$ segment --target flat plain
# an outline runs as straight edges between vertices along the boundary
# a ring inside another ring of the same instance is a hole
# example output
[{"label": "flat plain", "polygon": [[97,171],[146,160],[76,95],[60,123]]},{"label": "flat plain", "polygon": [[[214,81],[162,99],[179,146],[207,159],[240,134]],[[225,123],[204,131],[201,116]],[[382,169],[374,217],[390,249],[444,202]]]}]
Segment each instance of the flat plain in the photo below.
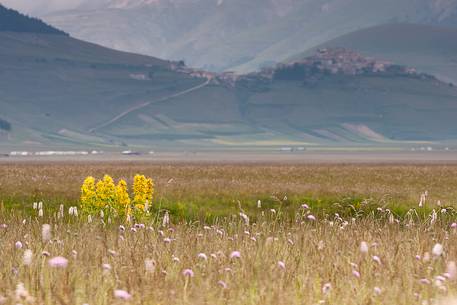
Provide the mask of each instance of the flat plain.
[{"label": "flat plain", "polygon": [[[327,304],[451,304],[456,289],[457,269],[456,225],[455,201],[457,197],[457,163],[439,160],[395,160],[385,159],[345,162],[276,160],[253,162],[234,160],[136,160],[132,158],[117,160],[66,160],[62,159],[6,160],[0,163],[0,225],[0,300],[4,304]],[[139,173],[152,177],[156,183],[150,216],[142,219],[109,219],[104,215],[68,214],[68,207],[79,206],[80,186],[88,175],[100,178],[109,173],[115,181],[122,178],[131,184],[133,176]],[[33,201],[43,204],[43,216],[33,207]]]}]

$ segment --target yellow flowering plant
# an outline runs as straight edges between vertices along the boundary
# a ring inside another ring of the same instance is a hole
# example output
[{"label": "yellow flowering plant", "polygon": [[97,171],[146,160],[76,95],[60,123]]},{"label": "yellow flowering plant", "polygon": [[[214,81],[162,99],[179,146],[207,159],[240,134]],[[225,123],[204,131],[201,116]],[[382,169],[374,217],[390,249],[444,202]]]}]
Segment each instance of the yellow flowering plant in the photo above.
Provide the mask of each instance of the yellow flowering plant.
[{"label": "yellow flowering plant", "polygon": [[111,216],[129,217],[133,216],[137,217],[141,217],[148,213],[148,210],[152,201],[154,192],[154,181],[150,178],[140,174],[134,176],[133,191],[133,200],[130,199],[127,182],[121,178],[116,185],[112,177],[105,175],[102,180],[96,182],[95,178],[90,176],[85,179],[81,187],[81,210],[89,214],[96,214],[101,212],[107,213]]},{"label": "yellow flowering plant", "polygon": [[98,181],[96,185],[97,203],[99,207],[104,208],[111,206],[116,202],[116,188],[114,182],[114,180],[109,175],[105,175],[103,179],[103,180]]},{"label": "yellow flowering plant", "polygon": [[115,208],[118,212],[118,214],[123,215],[127,215],[129,214],[131,201],[128,191],[128,187],[126,181],[121,179],[116,187],[116,204]]},{"label": "yellow flowering plant", "polygon": [[82,210],[89,213],[96,205],[97,203],[97,197],[95,185],[95,178],[91,176],[90,176],[85,179],[81,188],[81,198],[80,198]]},{"label": "yellow flowering plant", "polygon": [[151,202],[154,190],[153,191],[154,184],[152,179],[148,178],[143,175],[136,175],[134,178],[133,190],[134,194],[134,207],[138,210],[142,210],[146,213],[148,209],[147,205]]}]

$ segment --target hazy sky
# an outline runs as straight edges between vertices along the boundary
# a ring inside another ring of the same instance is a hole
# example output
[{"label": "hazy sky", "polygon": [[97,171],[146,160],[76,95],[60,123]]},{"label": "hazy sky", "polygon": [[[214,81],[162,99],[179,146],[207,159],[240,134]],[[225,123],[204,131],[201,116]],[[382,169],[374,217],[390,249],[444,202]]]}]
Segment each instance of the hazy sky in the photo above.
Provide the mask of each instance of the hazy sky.
[{"label": "hazy sky", "polygon": [[29,14],[42,14],[58,10],[74,8],[87,0],[0,0],[0,4],[1,3],[8,7],[16,9]]}]

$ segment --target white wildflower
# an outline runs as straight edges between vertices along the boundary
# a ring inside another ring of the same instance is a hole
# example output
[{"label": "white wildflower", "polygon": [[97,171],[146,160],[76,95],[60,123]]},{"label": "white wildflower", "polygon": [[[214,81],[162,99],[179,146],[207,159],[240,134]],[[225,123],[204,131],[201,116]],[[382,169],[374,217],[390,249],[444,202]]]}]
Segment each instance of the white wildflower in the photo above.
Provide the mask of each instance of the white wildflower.
[{"label": "white wildflower", "polygon": [[363,255],[364,254],[368,253],[369,249],[369,247],[367,243],[368,242],[362,241],[360,244],[360,251]]},{"label": "white wildflower", "polygon": [[432,250],[432,254],[436,257],[438,257],[442,255],[443,253],[443,246],[441,244],[437,243],[438,244],[435,244]]},{"label": "white wildflower", "polygon": [[43,224],[42,227],[42,238],[43,242],[47,242],[47,241],[51,240],[52,237],[51,232],[51,226],[48,224]]},{"label": "white wildflower", "polygon": [[149,273],[154,273],[156,267],[156,263],[155,260],[151,259],[146,259],[144,262],[146,272]]},{"label": "white wildflower", "polygon": [[32,264],[33,258],[33,254],[32,250],[28,249],[24,251],[23,258],[23,264],[27,266],[30,266]]}]

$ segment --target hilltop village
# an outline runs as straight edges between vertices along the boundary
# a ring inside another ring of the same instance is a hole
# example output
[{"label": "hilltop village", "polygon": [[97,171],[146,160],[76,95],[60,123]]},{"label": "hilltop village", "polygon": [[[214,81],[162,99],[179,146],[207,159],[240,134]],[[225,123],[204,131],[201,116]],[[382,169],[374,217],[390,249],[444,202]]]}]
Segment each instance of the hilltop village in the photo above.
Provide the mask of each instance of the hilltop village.
[{"label": "hilltop village", "polygon": [[188,68],[182,63],[172,63],[172,70],[188,73],[194,77],[211,79],[213,83],[223,84],[228,86],[245,85],[253,81],[260,82],[269,82],[275,80],[288,80],[303,81],[305,84],[314,82],[326,76],[337,75],[355,76],[359,75],[398,76],[428,78],[433,78],[432,76],[417,72],[415,68],[398,65],[388,61],[380,60],[365,56],[352,50],[343,48],[325,48],[318,49],[314,55],[287,63],[280,63],[273,67],[265,68],[258,72],[241,75],[231,72],[216,73]]}]

